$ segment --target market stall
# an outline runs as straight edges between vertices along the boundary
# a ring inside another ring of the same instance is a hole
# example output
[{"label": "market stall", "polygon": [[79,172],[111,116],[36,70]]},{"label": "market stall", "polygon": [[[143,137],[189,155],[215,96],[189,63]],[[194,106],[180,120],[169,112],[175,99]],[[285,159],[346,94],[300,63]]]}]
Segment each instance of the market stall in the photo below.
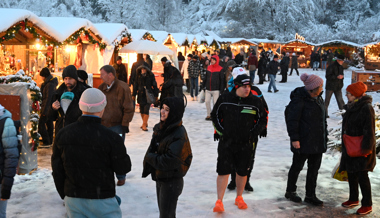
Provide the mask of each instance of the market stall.
[{"label": "market stall", "polygon": [[[281,53],[285,52],[290,54],[291,57],[294,52],[297,56],[298,62],[300,68],[305,68],[310,67],[310,57],[312,53],[314,50],[315,44],[310,42],[305,41],[296,39],[289,41],[282,45],[281,48]],[[291,67],[291,63],[290,62],[289,67]]]},{"label": "market stall", "polygon": [[373,70],[380,69],[380,43],[378,42],[373,42],[375,43],[370,43],[363,46],[364,47],[365,65],[366,66],[364,66],[366,70]]},{"label": "market stall", "polygon": [[258,44],[250,41],[246,39],[242,38],[224,38],[224,40],[231,42],[227,45],[231,47],[232,51],[235,56],[241,52],[239,51],[243,48],[246,53],[247,53],[250,47],[253,47],[255,50],[256,51],[258,50],[257,45],[258,47]]},{"label": "market stall", "polygon": [[276,51],[280,49],[281,49],[281,45],[284,43],[275,40],[263,39],[252,38],[252,39],[248,40],[257,44],[258,44],[258,54],[260,53],[263,48],[266,52],[267,51],[270,49],[276,54]]},{"label": "market stall", "polygon": [[321,47],[323,50],[328,51],[330,48],[334,54],[338,53],[344,55],[346,59],[351,60],[353,59],[353,55],[358,52],[358,48],[361,48],[362,46],[358,44],[355,43],[342,40],[331,40],[333,41],[329,41],[317,44],[314,46]]},{"label": "market stall", "polygon": [[228,42],[224,40],[212,31],[203,31],[205,38],[207,39],[208,45],[212,50],[220,49],[226,49],[227,45]]}]

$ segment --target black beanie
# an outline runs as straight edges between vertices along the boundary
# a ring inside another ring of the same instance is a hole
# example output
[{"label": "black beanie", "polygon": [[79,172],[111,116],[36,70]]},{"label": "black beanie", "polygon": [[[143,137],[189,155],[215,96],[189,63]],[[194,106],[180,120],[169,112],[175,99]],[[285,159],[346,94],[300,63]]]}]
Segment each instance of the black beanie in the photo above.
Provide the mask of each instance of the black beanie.
[{"label": "black beanie", "polygon": [[167,62],[169,60],[165,57],[163,57],[162,59],[161,57],[161,62]]},{"label": "black beanie", "polygon": [[50,74],[51,76],[51,74],[48,68],[44,67],[46,68],[43,68],[40,72],[40,76],[43,77],[47,78]]},{"label": "black beanie", "polygon": [[62,75],[62,79],[64,79],[66,77],[70,77],[76,80],[78,80],[78,76],[76,67],[74,65],[70,65],[66,67],[63,71]]},{"label": "black beanie", "polygon": [[238,75],[234,80],[234,85],[238,87],[240,87],[244,85],[250,85],[250,78],[249,76],[245,74],[240,74],[242,75]]},{"label": "black beanie", "polygon": [[88,79],[88,75],[86,71],[82,70],[77,70],[77,73],[78,77],[85,81]]}]

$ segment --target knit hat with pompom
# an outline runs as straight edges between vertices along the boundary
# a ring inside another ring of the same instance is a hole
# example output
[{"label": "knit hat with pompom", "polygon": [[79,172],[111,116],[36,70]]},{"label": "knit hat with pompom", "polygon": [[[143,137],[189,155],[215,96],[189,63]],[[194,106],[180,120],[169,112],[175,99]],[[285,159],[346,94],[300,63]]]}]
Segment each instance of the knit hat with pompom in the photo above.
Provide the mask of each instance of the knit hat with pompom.
[{"label": "knit hat with pompom", "polygon": [[322,85],[323,85],[323,79],[318,76],[313,74],[309,75],[307,73],[303,73],[300,78],[303,82],[305,86],[305,89],[309,91],[310,90],[312,90]]}]

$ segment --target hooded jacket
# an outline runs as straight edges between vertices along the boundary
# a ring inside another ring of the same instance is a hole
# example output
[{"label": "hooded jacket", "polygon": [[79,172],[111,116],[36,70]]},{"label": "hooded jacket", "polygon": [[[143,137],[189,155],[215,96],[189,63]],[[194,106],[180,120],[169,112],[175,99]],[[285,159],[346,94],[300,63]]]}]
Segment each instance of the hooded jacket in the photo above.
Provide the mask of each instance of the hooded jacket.
[{"label": "hooded jacket", "polygon": [[326,87],[325,85],[326,90],[337,91],[342,89],[343,87],[343,79],[338,79],[337,77],[340,75],[344,75],[344,70],[342,66],[336,61],[327,67],[326,72]]},{"label": "hooded jacket", "polygon": [[8,110],[4,109],[4,115],[0,116],[0,120],[5,119],[4,128],[1,136],[0,153],[0,174],[1,194],[1,198],[6,199],[10,199],[11,191],[13,184],[17,166],[18,165],[19,151],[17,147],[18,144],[17,133],[16,129],[12,120],[12,114]]},{"label": "hooded jacket", "polygon": [[128,74],[126,68],[124,64],[120,64],[120,65],[116,63],[112,66],[115,68],[116,74],[116,78],[118,78],[120,80],[126,82],[124,83],[128,83]]},{"label": "hooded jacket", "polygon": [[164,83],[162,84],[161,99],[162,100],[167,97],[174,97],[183,98],[183,89],[182,91],[183,80],[182,76],[178,69],[176,67],[172,66],[170,61],[169,61],[165,63],[164,68]]},{"label": "hooded jacket", "polygon": [[292,62],[291,68],[296,69],[298,69],[298,60],[296,55],[293,55],[291,60]]},{"label": "hooded jacket", "polygon": [[221,94],[224,89],[224,86],[225,84],[223,68],[219,65],[219,57],[216,55],[212,56],[216,61],[217,62],[213,65],[209,65],[207,68],[205,79],[203,82],[203,87],[210,91],[220,91]]},{"label": "hooded jacket", "polygon": [[49,108],[51,107],[54,94],[56,90],[57,84],[58,86],[58,81],[56,77],[52,78],[54,77],[51,75],[47,76],[44,81],[41,85],[42,100],[41,103],[41,115],[48,115]]},{"label": "hooded jacket", "polygon": [[[317,98],[312,98],[305,88],[306,87],[299,87],[291,92],[290,98],[291,100],[285,111],[285,116],[288,134],[291,140],[290,144],[292,152],[298,152],[304,154],[317,154],[324,153],[327,149],[327,127],[325,105],[321,93]],[[295,149],[291,143],[294,141],[300,141],[300,149]]]},{"label": "hooded jacket", "polygon": [[236,89],[234,88],[231,92],[225,93],[219,97],[211,113],[211,116],[214,127],[218,134],[224,139],[228,139],[238,143],[247,143],[254,140],[265,128],[267,123],[267,115],[262,101],[260,98],[255,96],[250,92],[247,98],[242,98],[236,95]]},{"label": "hooded jacket", "polygon": [[363,136],[363,140],[361,146],[362,150],[367,153],[373,152],[366,157],[349,157],[346,150],[345,145],[342,139],[342,156],[340,164],[340,170],[344,170],[351,173],[362,171],[373,171],[376,164],[376,148],[375,125],[375,115],[374,110],[372,106],[372,97],[367,95],[366,95],[353,104],[350,108],[345,104],[344,108],[347,112],[343,115],[342,130],[342,134],[346,134],[350,136]]},{"label": "hooded jacket", "polygon": [[161,104],[161,109],[164,103],[170,108],[170,111],[168,117],[165,122],[161,122],[155,125],[152,139],[148,149],[144,158],[144,167],[142,177],[147,177],[150,173],[153,180],[163,180],[165,181],[176,178],[182,178],[187,172],[190,166],[192,158],[192,153],[190,144],[185,127],[182,124],[182,119],[184,111],[184,103],[182,98],[170,97],[164,100]]},{"label": "hooded jacket", "polygon": [[137,57],[137,61],[132,64],[131,70],[131,74],[129,80],[129,86],[133,85],[135,81],[137,71],[136,73],[136,71],[138,67],[143,65],[149,68],[150,68],[149,64],[145,62],[143,58],[143,54],[138,54]]},{"label": "hooded jacket", "polygon": [[[147,104],[146,93],[145,88],[149,91],[154,94],[155,97],[158,97],[159,89],[158,91],[157,84],[155,79],[155,75],[151,72],[149,68],[145,66],[141,66],[137,68],[137,76],[135,82],[133,86],[133,92],[132,96],[138,96],[137,101],[140,104]],[[141,73],[142,68],[146,69],[146,76],[143,76]]]}]

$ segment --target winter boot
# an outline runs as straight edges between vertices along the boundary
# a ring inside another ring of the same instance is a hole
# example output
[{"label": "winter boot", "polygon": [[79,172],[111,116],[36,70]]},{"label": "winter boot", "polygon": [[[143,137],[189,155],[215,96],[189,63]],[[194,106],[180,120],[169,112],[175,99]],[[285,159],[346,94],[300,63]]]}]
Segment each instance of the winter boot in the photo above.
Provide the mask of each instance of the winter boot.
[{"label": "winter boot", "polygon": [[250,175],[248,175],[247,178],[246,185],[245,183],[245,188],[243,188],[247,191],[251,191],[250,192],[254,191],[253,187],[251,186],[249,181],[250,177]]},{"label": "winter boot", "polygon": [[227,188],[230,190],[235,190],[236,186],[236,184],[235,179],[232,179],[228,185]]},{"label": "winter boot", "polygon": [[285,197],[286,198],[294,202],[298,203],[302,202],[301,196],[300,198],[296,192],[286,192]]},{"label": "winter boot", "polygon": [[315,196],[310,197],[306,196],[304,200],[305,202],[316,206],[323,206],[323,201],[322,201],[319,199],[314,195]]}]

